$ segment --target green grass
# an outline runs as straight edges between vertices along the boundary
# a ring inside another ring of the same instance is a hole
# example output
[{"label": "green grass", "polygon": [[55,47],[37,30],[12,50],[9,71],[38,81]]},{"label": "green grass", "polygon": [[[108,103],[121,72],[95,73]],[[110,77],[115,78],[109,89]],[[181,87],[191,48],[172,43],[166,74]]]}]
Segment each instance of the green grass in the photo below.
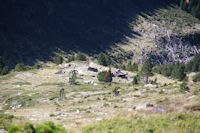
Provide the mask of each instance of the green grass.
[{"label": "green grass", "polygon": [[0,80],[8,80],[15,76],[17,74],[15,73],[10,73],[4,76],[0,76]]},{"label": "green grass", "polygon": [[45,82],[47,83],[43,83],[36,87],[43,86],[66,86],[68,84],[61,82]]},{"label": "green grass", "polygon": [[12,119],[15,117],[13,115],[5,114],[0,114],[0,129],[8,129],[8,128],[12,122]]},{"label": "green grass", "polygon": [[[17,105],[21,105],[20,109],[22,107],[28,107],[33,106],[38,102],[34,99],[39,97],[38,96],[37,94],[36,94],[32,96],[20,95],[8,98],[6,101],[6,103],[7,105],[3,108],[7,110],[7,109],[11,109],[12,107]],[[13,102],[16,102],[16,104],[13,104]]]},{"label": "green grass", "polygon": [[29,82],[16,82],[11,85],[31,85],[31,83]]},{"label": "green grass", "polygon": [[104,120],[101,122],[97,124],[88,126],[84,128],[83,129],[83,133],[199,133],[200,131],[200,115],[186,114],[169,114],[167,115],[155,115],[143,117],[144,116],[133,116],[129,118],[116,118],[109,120]]},{"label": "green grass", "polygon": [[158,104],[161,103],[165,103],[165,104],[169,103],[169,99],[167,98],[163,98],[165,99],[159,99],[155,102]]}]

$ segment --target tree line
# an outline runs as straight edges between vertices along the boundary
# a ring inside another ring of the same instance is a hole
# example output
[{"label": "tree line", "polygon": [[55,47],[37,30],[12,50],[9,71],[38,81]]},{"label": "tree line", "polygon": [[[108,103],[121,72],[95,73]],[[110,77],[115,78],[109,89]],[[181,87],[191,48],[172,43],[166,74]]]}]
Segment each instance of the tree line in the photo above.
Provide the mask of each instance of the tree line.
[{"label": "tree line", "polygon": [[200,72],[200,54],[197,54],[191,61],[186,64],[181,63],[177,62],[179,63],[174,63],[170,64],[162,65],[154,67],[154,70],[153,71],[157,73],[161,74],[167,77],[169,77],[180,80],[184,80],[186,77],[186,73],[189,72]]},{"label": "tree line", "polygon": [[200,18],[200,1],[198,0],[181,0],[180,3],[180,7],[184,10],[185,10],[190,13],[194,16],[198,18]]}]

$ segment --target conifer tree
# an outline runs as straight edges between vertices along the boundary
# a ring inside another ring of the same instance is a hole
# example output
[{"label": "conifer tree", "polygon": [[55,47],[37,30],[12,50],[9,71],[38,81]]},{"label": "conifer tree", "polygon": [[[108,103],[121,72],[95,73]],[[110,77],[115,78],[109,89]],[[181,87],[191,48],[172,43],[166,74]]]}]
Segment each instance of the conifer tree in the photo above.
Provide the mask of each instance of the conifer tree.
[{"label": "conifer tree", "polygon": [[146,83],[148,83],[148,79],[150,75],[151,77],[152,73],[152,70],[153,66],[150,58],[146,60],[143,65],[141,72],[146,78]]}]

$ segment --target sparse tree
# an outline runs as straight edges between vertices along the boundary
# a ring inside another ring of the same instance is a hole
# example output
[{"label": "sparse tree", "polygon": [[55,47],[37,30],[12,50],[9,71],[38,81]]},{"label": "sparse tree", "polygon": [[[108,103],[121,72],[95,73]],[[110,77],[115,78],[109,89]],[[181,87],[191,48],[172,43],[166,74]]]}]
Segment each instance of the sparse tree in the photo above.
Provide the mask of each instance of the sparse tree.
[{"label": "sparse tree", "polygon": [[148,79],[150,75],[151,77],[152,73],[152,70],[153,66],[151,62],[151,59],[150,58],[148,59],[144,62],[141,72],[143,76],[144,75],[146,79],[146,83],[148,83]]},{"label": "sparse tree", "polygon": [[98,62],[100,65],[107,66],[111,65],[111,60],[108,56],[101,54],[98,56]]},{"label": "sparse tree", "polygon": [[76,85],[77,73],[77,72],[78,71],[74,70],[73,69],[71,77],[69,77],[69,83],[72,85]]},{"label": "sparse tree", "polygon": [[60,99],[61,101],[65,100],[64,88],[63,87],[60,91]]},{"label": "sparse tree", "polygon": [[138,77],[136,76],[134,76],[133,80],[132,84],[133,82],[133,86],[134,85],[138,84]]},{"label": "sparse tree", "polygon": [[114,96],[119,96],[119,91],[120,87],[115,87],[115,89],[113,91]]},{"label": "sparse tree", "polygon": [[87,58],[84,54],[79,52],[76,56],[75,59],[81,61],[86,61],[87,59]]},{"label": "sparse tree", "polygon": [[185,70],[185,65],[183,64],[177,63],[173,69],[172,73],[172,77],[176,79],[182,80],[186,77]]}]

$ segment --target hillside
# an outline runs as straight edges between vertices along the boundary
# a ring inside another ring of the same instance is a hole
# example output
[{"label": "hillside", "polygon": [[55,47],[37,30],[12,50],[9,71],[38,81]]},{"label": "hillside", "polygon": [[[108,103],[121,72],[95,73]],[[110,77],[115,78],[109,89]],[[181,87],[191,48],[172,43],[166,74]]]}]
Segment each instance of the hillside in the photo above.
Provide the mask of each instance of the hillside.
[{"label": "hillside", "polygon": [[[89,65],[87,62],[70,62],[71,66],[66,68],[64,64],[58,66],[51,63],[46,65],[43,69],[14,73],[1,77],[0,82],[1,86],[0,87],[0,105],[1,113],[12,115],[15,117],[14,118],[0,117],[2,120],[0,123],[0,129],[7,127],[11,124],[19,124],[21,125],[26,122],[30,122],[36,124],[40,124],[46,121],[53,121],[54,123],[61,124],[69,131],[82,132],[82,131],[89,132],[104,132],[96,126],[89,128],[84,128],[86,126],[97,123],[105,119],[111,119],[115,117],[128,118],[133,117],[133,122],[137,120],[137,116],[143,118],[152,117],[157,119],[156,115],[162,115],[163,117],[176,117],[183,113],[196,114],[197,120],[200,108],[199,101],[200,90],[199,89],[199,82],[195,82],[189,81],[188,85],[190,86],[190,92],[186,92],[180,91],[179,85],[181,82],[167,78],[156,73],[151,79],[153,80],[157,78],[157,83],[144,85],[143,84],[133,85],[131,84],[133,77],[136,73],[125,71],[121,71],[128,74],[128,78],[124,79],[116,77],[113,78],[113,82],[111,84],[99,82],[97,79],[97,73],[87,70],[88,67],[96,67],[100,71],[109,69],[108,67],[104,67],[91,62]],[[120,119],[115,122],[106,125],[102,125],[106,131],[113,130],[106,127],[110,125],[117,132],[121,131],[125,133],[128,122],[119,125],[126,129],[117,129],[116,124],[122,122]],[[77,85],[70,85],[69,82],[70,70],[75,69],[78,71]],[[119,95],[115,96],[113,92],[114,88],[119,88]],[[189,129],[192,131],[199,129],[199,125],[194,125]],[[64,100],[61,100],[60,93],[61,89],[64,89]],[[166,121],[170,124],[174,123],[176,119],[170,122],[167,118]],[[140,123],[135,130],[141,130]],[[157,125],[153,130],[158,131],[160,130]],[[189,121],[192,122],[194,117],[190,117]],[[174,125],[178,133],[180,129]],[[112,68],[112,72],[114,72],[118,69]],[[168,127],[163,125],[166,129],[171,131]],[[128,132],[133,131],[130,126]],[[180,119],[183,123],[188,121]],[[149,125],[150,130],[153,125]],[[192,78],[192,74],[188,77]],[[148,129],[145,128],[142,132]],[[177,112],[174,115],[173,112]]]},{"label": "hillside", "polygon": [[83,0],[7,0],[1,1],[0,8],[0,129],[0,133],[200,133],[200,0],[194,0]]},{"label": "hillside", "polygon": [[3,2],[0,6],[0,46],[1,51],[0,56],[3,56],[7,62],[11,67],[20,62],[31,65],[38,60],[45,61],[49,61],[51,57],[55,56],[55,52],[62,53],[67,53],[67,54],[79,51],[91,55],[98,54],[107,50],[108,50],[117,43],[121,42],[127,37],[132,37],[140,34],[136,31],[132,30],[129,24],[134,20],[139,13],[144,12],[152,12],[156,9],[165,7],[174,3],[174,0],[166,0],[161,2],[160,0],[146,0],[134,1],[130,0],[113,2],[115,0],[104,1],[106,0],[91,1],[93,0],[79,2],[78,0],[74,1],[62,1],[58,2],[54,0],[42,1],[29,1],[23,0],[19,2],[14,0],[8,0]]}]

